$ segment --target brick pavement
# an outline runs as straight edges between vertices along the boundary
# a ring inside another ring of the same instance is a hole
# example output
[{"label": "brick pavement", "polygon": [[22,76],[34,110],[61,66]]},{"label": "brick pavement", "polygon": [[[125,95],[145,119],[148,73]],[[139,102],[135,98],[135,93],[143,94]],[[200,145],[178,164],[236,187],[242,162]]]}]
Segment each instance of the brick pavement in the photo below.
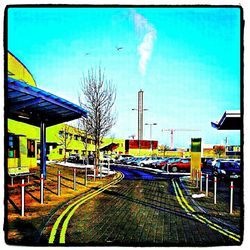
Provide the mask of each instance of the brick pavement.
[{"label": "brick pavement", "polygon": [[[196,206],[200,212],[207,213],[208,216],[212,216],[215,220],[219,220],[223,224],[233,228],[233,229],[239,233],[242,231],[243,225],[243,208],[244,204],[243,199],[243,193],[241,183],[237,182],[234,189],[234,193],[233,212],[232,214],[229,213],[230,193],[230,188],[229,190],[230,183],[223,180],[218,180],[217,185],[217,201],[214,205],[214,190],[213,181],[210,177],[209,182],[208,197],[197,199],[190,199],[190,202]],[[205,194],[205,178],[203,178],[203,189],[201,193],[199,189],[200,188],[196,188],[196,184],[191,182],[188,177],[180,178],[186,193],[189,197],[193,194],[198,194],[202,193]]]},{"label": "brick pavement", "polygon": [[125,180],[104,192],[78,209],[70,221],[66,235],[66,244],[73,245],[92,245],[96,246],[100,245],[131,246],[179,246],[232,245],[236,244],[233,240],[213,230],[207,226],[195,220],[191,217],[187,215],[179,205],[172,187],[170,181],[166,180],[158,181],[141,180],[131,181]]},{"label": "brick pavement", "polygon": [[[234,245],[238,243],[224,235],[199,222],[185,212],[178,202],[177,197],[170,180],[166,176],[161,180],[124,180],[117,184],[80,206],[71,219],[66,234],[66,244],[71,245],[92,245],[97,246],[101,245],[124,246],[193,246]],[[30,207],[28,211],[28,217],[22,218],[15,214],[10,220],[10,229],[12,236],[16,233],[17,227],[17,222],[23,221],[20,225],[29,225],[28,230],[34,229],[39,231],[44,224],[53,213],[46,208],[49,202],[53,204],[58,203],[65,204],[65,197],[61,200],[52,193],[47,190],[48,194],[53,194],[43,207],[39,207],[40,213],[36,210],[38,206]],[[17,235],[12,239],[18,244],[27,243],[28,239],[31,245],[48,245],[48,238],[52,226],[59,214],[55,214],[47,225],[41,238],[37,233],[35,235],[30,232],[22,232],[23,235]],[[82,185],[78,185],[79,189],[77,193],[66,187],[72,185],[72,180],[68,184],[64,182],[63,191],[66,196],[66,200],[81,193],[86,193],[88,189]],[[188,201],[194,208],[197,213],[201,213],[200,208],[191,202],[190,193],[193,189],[189,182],[182,181],[188,192],[183,192]],[[211,213],[214,208],[208,199],[205,204],[203,200],[198,200],[197,204],[206,208],[211,208],[207,213],[222,220],[221,212]],[[226,215],[233,220],[229,222],[240,230],[239,223],[240,215],[236,211],[233,216]],[[79,175],[78,183],[83,183],[83,175]],[[36,211],[39,218],[32,217],[32,211]],[[52,192],[56,188],[55,182],[50,188]],[[93,191],[98,185],[96,184],[91,186]],[[8,203],[10,211],[14,209]],[[218,201],[222,200],[219,194]],[[108,182],[108,179],[102,180]],[[49,213],[44,216],[45,212]]]}]

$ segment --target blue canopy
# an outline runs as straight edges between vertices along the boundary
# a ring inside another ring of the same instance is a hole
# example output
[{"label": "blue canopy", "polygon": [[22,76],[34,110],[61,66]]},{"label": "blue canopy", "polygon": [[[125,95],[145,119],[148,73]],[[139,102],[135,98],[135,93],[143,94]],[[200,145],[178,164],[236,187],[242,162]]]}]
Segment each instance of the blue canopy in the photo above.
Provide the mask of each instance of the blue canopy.
[{"label": "blue canopy", "polygon": [[237,110],[232,110],[228,111],[225,111],[223,115],[220,120],[215,122],[211,122],[211,126],[219,130],[239,130],[243,128],[243,125],[241,117],[241,112]]},{"label": "blue canopy", "polygon": [[9,118],[26,123],[36,126],[40,126],[41,122],[45,123],[47,127],[72,120],[82,117],[87,117],[87,111],[79,106],[72,103],[64,99],[45,91],[38,88],[12,78],[8,78],[8,87],[6,104],[5,109],[7,113],[7,118]]}]

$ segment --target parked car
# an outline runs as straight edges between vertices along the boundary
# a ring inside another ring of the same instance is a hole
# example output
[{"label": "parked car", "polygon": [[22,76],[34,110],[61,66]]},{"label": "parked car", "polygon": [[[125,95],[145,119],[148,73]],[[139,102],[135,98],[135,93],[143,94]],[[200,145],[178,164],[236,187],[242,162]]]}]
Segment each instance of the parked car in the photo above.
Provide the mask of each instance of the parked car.
[{"label": "parked car", "polygon": [[191,161],[190,158],[182,158],[178,160],[168,164],[168,167],[169,171],[174,172],[182,171],[185,170],[185,171],[190,170]]},{"label": "parked car", "polygon": [[107,155],[103,155],[103,162],[106,163],[113,163],[116,161],[112,158],[110,157],[112,156]]},{"label": "parked car", "polygon": [[152,156],[153,157],[148,157],[144,160],[141,161],[140,164],[141,167],[147,166],[151,166],[149,165],[154,161],[158,159],[160,159],[160,157]]},{"label": "parked car", "polygon": [[129,158],[125,158],[122,162],[127,165],[132,165],[133,162],[136,161],[137,158],[135,157],[127,157]]},{"label": "parked car", "polygon": [[80,161],[80,155],[78,154],[70,154],[68,158],[67,157],[67,162],[75,163],[79,163]]},{"label": "parked car", "polygon": [[172,163],[180,160],[182,158],[176,157],[171,157],[169,158],[165,161],[164,161],[159,164],[159,168],[163,168],[161,169],[167,171],[167,169],[168,165]]},{"label": "parked car", "polygon": [[130,157],[133,157],[133,155],[125,154],[120,154],[122,155],[118,155],[116,158],[116,161],[115,162],[119,164],[120,164],[123,162],[121,161]]},{"label": "parked car", "polygon": [[161,169],[164,164],[163,165],[159,165],[163,162],[165,162],[170,158],[162,157],[160,159],[156,160],[155,161],[151,163],[151,166],[154,168]]},{"label": "parked car", "polygon": [[139,166],[141,162],[147,159],[149,157],[136,157],[132,162],[131,160],[131,165]]},{"label": "parked car", "polygon": [[241,172],[239,163],[234,161],[227,160],[223,160],[217,162],[214,167],[214,175],[217,176],[222,179],[224,178],[227,179],[236,179],[240,178]]},{"label": "parked car", "polygon": [[202,157],[201,160],[202,163],[204,168],[212,168],[212,163],[214,160],[214,158],[212,157]]}]

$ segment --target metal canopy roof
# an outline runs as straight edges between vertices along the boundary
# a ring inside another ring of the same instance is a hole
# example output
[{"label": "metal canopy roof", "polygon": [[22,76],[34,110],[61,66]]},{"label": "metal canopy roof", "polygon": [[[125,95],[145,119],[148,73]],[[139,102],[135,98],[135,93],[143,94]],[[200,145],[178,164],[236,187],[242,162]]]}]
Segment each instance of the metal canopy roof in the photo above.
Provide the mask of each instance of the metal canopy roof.
[{"label": "metal canopy roof", "polygon": [[87,117],[87,111],[79,106],[72,103],[64,99],[45,91],[33,86],[27,84],[23,82],[10,78],[8,78],[8,89],[7,96],[6,105],[5,109],[7,113],[7,117],[15,120],[30,124],[36,126],[40,126],[41,121],[45,122],[47,127],[82,117],[82,116]]},{"label": "metal canopy roof", "polygon": [[219,130],[238,130],[242,129],[242,122],[241,115],[240,111],[225,111],[225,112],[219,121],[213,122],[211,122],[212,127],[213,127]]},{"label": "metal canopy roof", "polygon": [[110,151],[115,149],[119,146],[117,145],[119,144],[115,143],[112,142],[100,148],[101,151]]}]

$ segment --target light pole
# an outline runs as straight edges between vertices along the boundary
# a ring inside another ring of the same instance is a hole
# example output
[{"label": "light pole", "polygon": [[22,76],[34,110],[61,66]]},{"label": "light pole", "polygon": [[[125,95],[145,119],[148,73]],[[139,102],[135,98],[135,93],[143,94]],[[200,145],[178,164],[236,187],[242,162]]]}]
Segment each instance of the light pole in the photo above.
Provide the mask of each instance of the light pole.
[{"label": "light pole", "polygon": [[149,125],[150,127],[150,136],[151,150],[151,154],[153,150],[152,147],[152,127],[153,125],[157,125],[157,123],[145,123],[145,125]]}]

